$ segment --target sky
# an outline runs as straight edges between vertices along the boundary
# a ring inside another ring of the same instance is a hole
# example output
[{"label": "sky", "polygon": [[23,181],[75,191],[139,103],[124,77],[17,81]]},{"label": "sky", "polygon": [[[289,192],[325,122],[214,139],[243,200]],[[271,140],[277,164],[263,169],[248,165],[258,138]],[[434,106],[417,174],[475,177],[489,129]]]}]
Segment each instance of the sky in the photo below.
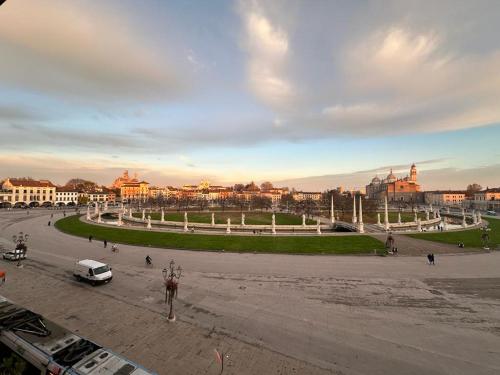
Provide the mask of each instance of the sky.
[{"label": "sky", "polygon": [[63,0],[7,0],[0,8],[0,177],[27,176],[50,179],[59,185],[76,176],[109,185],[125,168],[156,185],[177,185],[207,180],[219,184],[268,180],[276,184],[318,191],[342,185],[348,189],[364,187],[374,176],[385,177],[391,167],[398,176],[406,176],[412,163],[416,163],[423,189],[463,189],[472,182],[491,187],[500,185],[500,1],[427,1],[292,1],[212,1],[109,0],[105,1]]}]

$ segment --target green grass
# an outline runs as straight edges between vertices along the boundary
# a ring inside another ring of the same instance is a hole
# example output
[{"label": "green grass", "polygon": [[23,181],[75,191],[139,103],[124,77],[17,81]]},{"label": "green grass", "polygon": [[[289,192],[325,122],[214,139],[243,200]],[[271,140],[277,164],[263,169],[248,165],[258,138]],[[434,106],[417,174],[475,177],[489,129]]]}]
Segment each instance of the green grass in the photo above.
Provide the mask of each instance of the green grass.
[{"label": "green grass", "polygon": [[[272,219],[272,213],[266,212],[253,212],[245,212],[245,224],[252,225],[271,225]],[[230,218],[232,224],[241,224],[241,212],[217,212],[215,215],[215,224],[223,224],[227,223],[227,218]],[[275,213],[276,225],[302,225],[302,217],[290,214],[280,213]],[[211,213],[207,212],[197,213],[199,212],[188,212],[188,222],[193,223],[211,223]],[[165,212],[165,220],[169,221],[184,222],[184,213],[182,212],[177,213]],[[161,220],[161,214],[159,213],[151,213],[151,220]],[[317,224],[314,220],[306,219],[306,224],[311,225]],[[143,213],[134,213],[133,216],[137,218],[141,218]]]},{"label": "green grass", "polygon": [[[408,236],[419,239],[445,243],[456,244],[463,241],[465,247],[478,248],[483,247],[481,239],[482,231],[479,229],[468,230],[449,232],[423,233],[409,234]],[[488,233],[490,238],[489,244],[491,248],[498,248],[500,245],[500,220],[488,218],[487,220],[491,229]]]},{"label": "green grass", "polygon": [[69,216],[56,222],[55,227],[63,232],[82,237],[87,237],[91,235],[97,240],[105,240],[112,242],[143,246],[196,250],[207,250],[211,251],[222,250],[236,252],[315,254],[321,253],[330,254],[354,254],[373,253],[373,249],[383,249],[383,243],[369,236],[356,235],[350,236],[265,236],[211,235],[159,232],[112,228],[85,223],[79,220],[79,216]]}]

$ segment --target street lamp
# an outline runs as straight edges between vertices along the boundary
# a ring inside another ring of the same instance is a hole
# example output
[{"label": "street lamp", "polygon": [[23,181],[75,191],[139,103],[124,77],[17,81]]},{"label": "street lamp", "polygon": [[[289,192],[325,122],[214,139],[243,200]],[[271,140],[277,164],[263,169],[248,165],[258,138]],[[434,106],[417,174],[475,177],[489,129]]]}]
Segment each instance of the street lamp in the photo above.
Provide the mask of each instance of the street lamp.
[{"label": "street lamp", "polygon": [[[29,238],[29,234],[26,233],[26,234],[21,231],[18,235],[13,235],[12,239],[15,244],[16,244],[15,251],[16,256],[18,256],[18,262],[17,266],[20,267],[21,265],[21,260],[22,256],[25,256],[27,251],[27,242]],[[19,255],[16,254],[18,254],[17,250],[20,250]]]},{"label": "street lamp", "polygon": [[182,273],[182,269],[179,265],[175,270],[175,264],[174,260],[171,260],[168,269],[166,268],[163,269],[162,273],[165,284],[166,289],[165,294],[165,303],[169,303],[170,307],[168,318],[169,321],[175,321],[175,316],[173,312],[173,301],[174,297],[177,297],[178,281],[180,278]]}]

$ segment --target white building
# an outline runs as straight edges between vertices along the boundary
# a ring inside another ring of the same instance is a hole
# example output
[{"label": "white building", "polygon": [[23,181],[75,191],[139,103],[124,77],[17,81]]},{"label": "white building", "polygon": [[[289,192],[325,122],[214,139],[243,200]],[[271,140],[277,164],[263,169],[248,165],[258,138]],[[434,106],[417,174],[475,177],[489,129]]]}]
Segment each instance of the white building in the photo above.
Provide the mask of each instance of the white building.
[{"label": "white building", "polygon": [[57,187],[56,190],[55,197],[56,197],[55,201],[55,205],[61,205],[59,206],[68,205],[72,206],[78,204],[79,193],[76,189],[65,187]]}]

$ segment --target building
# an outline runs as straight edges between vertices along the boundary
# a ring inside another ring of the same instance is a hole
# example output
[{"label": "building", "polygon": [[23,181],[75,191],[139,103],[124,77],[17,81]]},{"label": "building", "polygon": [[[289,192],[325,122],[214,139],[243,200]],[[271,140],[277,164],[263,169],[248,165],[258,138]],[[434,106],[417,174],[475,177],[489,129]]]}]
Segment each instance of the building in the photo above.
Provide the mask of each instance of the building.
[{"label": "building", "polygon": [[446,191],[426,191],[424,194],[424,200],[426,204],[431,204],[441,206],[462,205],[466,198],[466,191],[456,191],[448,190]]},{"label": "building", "polygon": [[470,206],[475,209],[484,210],[500,211],[500,188],[486,188],[485,190],[475,193],[473,200],[469,202]]},{"label": "building", "polygon": [[211,185],[209,181],[204,180],[197,185],[183,185],[179,192],[179,196],[182,198],[192,199],[196,200],[203,199],[212,202],[229,197],[232,193],[232,189],[230,188],[218,185]]},{"label": "building", "polygon": [[149,188],[149,196],[152,198],[156,199],[161,197],[163,198],[167,198],[168,194],[168,189],[169,188],[165,187],[164,188],[160,187],[153,186]]},{"label": "building", "polygon": [[120,193],[122,202],[139,201],[144,201],[150,197],[149,190],[149,183],[145,181],[138,182],[130,182],[121,184]]},{"label": "building", "polygon": [[410,169],[410,175],[403,178],[398,178],[393,174],[392,169],[385,179],[381,180],[376,176],[373,178],[369,185],[366,185],[366,194],[369,199],[374,199],[383,202],[386,196],[389,202],[394,202],[417,203],[422,202],[424,198],[420,186],[417,181],[417,170],[415,164],[413,164]]},{"label": "building", "polygon": [[125,170],[121,176],[115,179],[114,183],[109,187],[112,189],[120,189],[123,184],[128,183],[137,183],[140,181],[137,179],[137,175],[136,173],[132,179],[129,175],[129,174],[128,170]]},{"label": "building", "polygon": [[8,178],[1,184],[2,196],[5,200],[4,203],[13,207],[16,206],[28,206],[32,207],[43,206],[52,206],[56,198],[56,186],[47,180],[38,180],[24,179]]},{"label": "building", "polygon": [[56,188],[55,197],[55,205],[64,206],[70,205],[71,206],[76,205],[78,204],[79,194],[78,190],[71,187],[58,187]]},{"label": "building", "polygon": [[322,193],[320,192],[295,192],[291,194],[293,195],[292,196],[295,201],[302,201],[307,200],[320,201]]}]

